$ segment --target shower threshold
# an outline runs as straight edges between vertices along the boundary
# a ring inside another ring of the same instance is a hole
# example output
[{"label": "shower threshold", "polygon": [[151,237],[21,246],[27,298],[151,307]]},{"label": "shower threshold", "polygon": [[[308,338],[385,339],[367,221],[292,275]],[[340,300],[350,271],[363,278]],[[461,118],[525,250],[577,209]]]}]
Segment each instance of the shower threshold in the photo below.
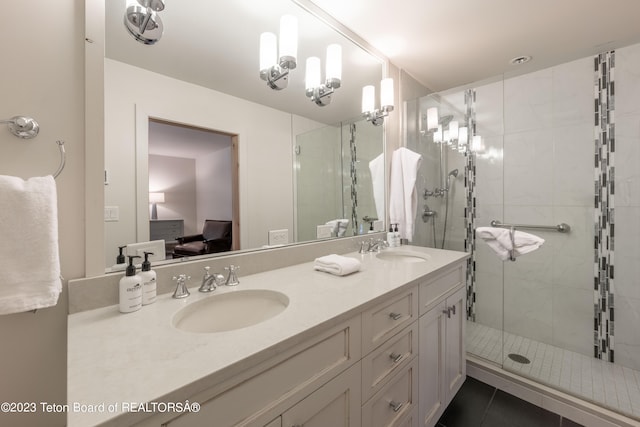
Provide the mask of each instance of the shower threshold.
[{"label": "shower threshold", "polygon": [[[581,398],[587,401],[592,402],[638,420],[640,416],[640,371],[634,370],[578,353],[505,332],[476,323],[468,321],[466,327],[466,351],[471,355],[502,366],[507,371]],[[528,359],[531,363],[522,363],[508,358],[511,353]]]}]

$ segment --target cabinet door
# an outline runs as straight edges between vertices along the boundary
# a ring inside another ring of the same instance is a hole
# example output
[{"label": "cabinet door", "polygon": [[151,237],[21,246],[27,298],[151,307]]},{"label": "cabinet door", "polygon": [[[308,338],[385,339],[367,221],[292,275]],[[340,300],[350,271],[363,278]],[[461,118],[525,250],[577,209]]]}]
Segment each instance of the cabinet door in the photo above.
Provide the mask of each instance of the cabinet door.
[{"label": "cabinet door", "polygon": [[419,323],[419,376],[420,380],[419,389],[420,426],[434,426],[446,407],[446,390],[444,386],[445,365],[446,313],[446,305],[444,301],[434,307],[421,317]]},{"label": "cabinet door", "polygon": [[455,293],[447,298],[446,302],[447,308],[450,314],[446,316],[446,369],[447,405],[453,398],[464,382],[466,377],[466,354],[464,345],[466,324],[465,316],[466,302],[466,288],[462,288]]},{"label": "cabinet door", "polygon": [[360,364],[357,363],[342,374],[332,380],[287,411],[282,416],[282,427],[297,427],[301,426],[308,427],[361,427],[361,411],[360,407],[361,397]]}]

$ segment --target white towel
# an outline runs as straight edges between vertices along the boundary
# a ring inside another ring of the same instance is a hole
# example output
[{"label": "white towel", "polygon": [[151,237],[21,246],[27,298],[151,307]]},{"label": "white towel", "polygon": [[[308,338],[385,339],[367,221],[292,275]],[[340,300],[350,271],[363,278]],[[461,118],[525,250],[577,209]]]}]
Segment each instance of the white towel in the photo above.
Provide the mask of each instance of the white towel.
[{"label": "white towel", "polygon": [[349,219],[337,219],[329,221],[324,224],[332,227],[332,232],[333,236],[340,237],[344,237],[349,223]]},{"label": "white towel", "polygon": [[17,313],[56,305],[61,289],[57,217],[57,198],[55,182],[53,176],[31,178],[26,181],[20,178],[0,175],[0,197],[2,204],[0,211],[0,235],[4,241],[0,248],[0,269],[2,276],[0,283],[0,314]]},{"label": "white towel", "polygon": [[381,154],[368,163],[371,175],[373,196],[378,220],[384,221],[385,217],[384,204],[384,197],[385,187],[384,183],[385,169],[384,154]]},{"label": "white towel", "polygon": [[416,183],[417,173],[422,159],[421,155],[403,147],[394,151],[392,159],[390,182],[390,207],[389,212],[390,218],[390,222],[399,224],[400,237],[411,242],[414,233],[416,210],[417,212],[417,194]]},{"label": "white towel", "polygon": [[321,271],[340,276],[347,275],[359,271],[361,266],[360,260],[335,254],[331,254],[323,257],[316,258],[314,262],[314,270]]},{"label": "white towel", "polygon": [[519,231],[514,231],[514,245],[512,245],[511,240],[510,230],[505,228],[483,227],[476,228],[476,235],[486,241],[489,246],[498,256],[503,261],[510,259],[510,251],[514,249],[513,253],[515,257],[526,254],[537,249],[543,244],[545,240],[535,235]]}]

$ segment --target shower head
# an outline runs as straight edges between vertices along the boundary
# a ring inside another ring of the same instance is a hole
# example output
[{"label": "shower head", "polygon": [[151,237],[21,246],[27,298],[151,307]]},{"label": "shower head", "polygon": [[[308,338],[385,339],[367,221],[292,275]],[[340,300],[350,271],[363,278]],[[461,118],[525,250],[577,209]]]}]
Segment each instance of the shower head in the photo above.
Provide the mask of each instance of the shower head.
[{"label": "shower head", "polygon": [[456,178],[457,177],[459,172],[458,169],[453,169],[455,170],[450,171],[448,175],[448,177],[452,177]]}]

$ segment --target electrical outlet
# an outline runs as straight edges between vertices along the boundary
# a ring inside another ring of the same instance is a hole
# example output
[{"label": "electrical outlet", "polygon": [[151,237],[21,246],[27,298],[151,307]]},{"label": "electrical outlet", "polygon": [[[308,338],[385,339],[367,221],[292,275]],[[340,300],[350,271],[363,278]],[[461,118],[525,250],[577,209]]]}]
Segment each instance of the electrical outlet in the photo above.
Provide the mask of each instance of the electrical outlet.
[{"label": "electrical outlet", "polygon": [[329,225],[317,225],[317,239],[332,238],[333,226]]},{"label": "electrical outlet", "polygon": [[268,244],[271,246],[288,244],[289,240],[288,229],[283,229],[279,230],[270,230],[268,233]]}]

